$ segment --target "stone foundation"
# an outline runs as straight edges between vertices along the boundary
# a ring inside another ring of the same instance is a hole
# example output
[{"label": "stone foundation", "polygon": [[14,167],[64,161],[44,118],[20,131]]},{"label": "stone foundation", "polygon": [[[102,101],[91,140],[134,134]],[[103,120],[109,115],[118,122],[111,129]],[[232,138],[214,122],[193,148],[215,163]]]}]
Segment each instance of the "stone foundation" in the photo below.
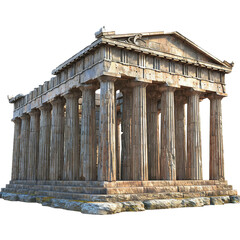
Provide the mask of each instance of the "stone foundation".
[{"label": "stone foundation", "polygon": [[58,208],[75,211],[78,211],[85,214],[95,214],[99,215],[112,214],[123,212],[136,211],[142,211],[154,209],[166,209],[170,208],[193,207],[202,207],[206,205],[222,205],[226,203],[240,203],[240,196],[225,196],[203,197],[190,198],[178,199],[159,199],[140,201],[114,202],[86,202],[77,200],[61,199],[56,198],[23,194],[9,193],[3,192],[0,196],[5,200],[13,201],[32,202],[36,202],[42,204],[42,206],[47,206],[55,208]]}]

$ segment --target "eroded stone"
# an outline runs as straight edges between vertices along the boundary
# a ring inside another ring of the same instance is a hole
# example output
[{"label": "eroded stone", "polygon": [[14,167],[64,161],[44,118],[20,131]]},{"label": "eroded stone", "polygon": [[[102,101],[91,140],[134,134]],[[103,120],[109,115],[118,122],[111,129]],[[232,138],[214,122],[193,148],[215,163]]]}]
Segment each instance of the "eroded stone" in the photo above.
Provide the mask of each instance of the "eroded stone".
[{"label": "eroded stone", "polygon": [[161,209],[172,208],[176,208],[181,207],[181,204],[182,200],[172,199],[157,199],[155,200],[148,200],[143,202],[146,209]]},{"label": "eroded stone", "polygon": [[230,202],[233,203],[240,203],[240,196],[230,196]]},{"label": "eroded stone", "polygon": [[2,198],[5,200],[14,201],[18,201],[18,195],[13,193],[2,193]]},{"label": "eroded stone", "polygon": [[127,202],[122,202],[123,208],[122,206],[122,211],[143,211],[145,210],[143,202],[139,201],[129,201]]},{"label": "eroded stone", "polygon": [[224,203],[224,202],[220,196],[216,196],[218,197],[210,197],[210,204],[213,205],[223,205]]},{"label": "eroded stone", "polygon": [[18,194],[18,200],[24,202],[36,202],[36,197],[31,195],[20,194],[19,196]]},{"label": "eroded stone", "polygon": [[204,206],[204,203],[202,198],[190,198],[188,199],[183,199],[181,204],[182,204],[183,207],[200,207]]},{"label": "eroded stone", "polygon": [[120,203],[116,203],[100,202],[92,203],[94,202],[90,203],[83,203],[81,207],[81,211],[82,213],[91,214],[103,215],[106,214],[112,214],[121,212],[122,208],[122,204]]}]

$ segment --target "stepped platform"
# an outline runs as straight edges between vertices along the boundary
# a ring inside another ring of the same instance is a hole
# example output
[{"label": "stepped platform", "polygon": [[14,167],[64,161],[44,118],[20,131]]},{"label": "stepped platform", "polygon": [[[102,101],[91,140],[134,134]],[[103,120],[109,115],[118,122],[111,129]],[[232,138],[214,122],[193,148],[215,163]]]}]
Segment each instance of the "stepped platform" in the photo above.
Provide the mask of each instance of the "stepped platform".
[{"label": "stepped platform", "polygon": [[153,181],[117,181],[113,182],[97,181],[39,181],[18,180],[12,181],[2,189],[2,193],[7,193],[26,194],[30,195],[72,200],[76,200],[92,202],[112,202],[135,201],[140,201],[156,199],[168,199],[191,198],[201,197],[222,196],[232,196],[237,195],[237,191],[233,189],[231,185],[228,185],[227,181],[207,180],[188,180],[166,181],[157,180]]}]

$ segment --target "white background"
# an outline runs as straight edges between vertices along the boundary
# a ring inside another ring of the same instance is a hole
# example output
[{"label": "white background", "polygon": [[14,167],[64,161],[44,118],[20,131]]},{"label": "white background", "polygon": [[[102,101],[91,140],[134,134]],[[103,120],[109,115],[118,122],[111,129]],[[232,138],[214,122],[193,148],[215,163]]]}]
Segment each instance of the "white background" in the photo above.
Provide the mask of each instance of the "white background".
[{"label": "white background", "polygon": [[[152,0],[144,1],[110,1],[104,0],[100,1],[48,0],[37,1],[17,0],[6,1],[0,0],[0,101],[1,105],[0,122],[0,188],[10,181],[13,134],[13,124],[11,120],[13,107],[8,103],[7,95],[13,96],[19,93],[26,94],[45,81],[51,79],[51,70],[95,40],[93,35],[100,27],[105,26],[109,31],[114,30],[118,33],[123,33],[157,31],[178,31],[197,44],[221,60],[234,61],[235,65],[231,74],[226,76],[227,90],[229,97],[223,100],[223,118],[225,157],[225,171],[226,179],[240,192],[240,177],[239,136],[240,132],[239,115],[239,102],[240,57],[239,12],[238,1],[231,0],[171,1]],[[38,204],[30,204],[0,200],[0,239],[79,239],[83,238],[88,239],[144,239],[148,238],[157,239],[198,239],[209,238],[225,239],[239,236],[239,225],[237,217],[240,213],[240,204],[231,204],[223,206],[209,206],[202,208],[196,208],[161,210],[155,210],[136,213],[123,213],[110,216],[95,216],[45,207]],[[204,100],[201,104],[201,114],[204,178],[208,180],[209,110],[209,100]]]}]

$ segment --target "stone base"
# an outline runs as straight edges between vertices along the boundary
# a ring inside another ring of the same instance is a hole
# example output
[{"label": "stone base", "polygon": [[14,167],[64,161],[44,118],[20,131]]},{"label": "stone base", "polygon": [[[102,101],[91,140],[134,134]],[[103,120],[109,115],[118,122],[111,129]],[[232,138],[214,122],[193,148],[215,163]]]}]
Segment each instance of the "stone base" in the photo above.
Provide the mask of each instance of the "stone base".
[{"label": "stone base", "polygon": [[222,205],[226,203],[240,203],[240,196],[226,196],[204,197],[193,198],[177,199],[159,199],[140,201],[116,202],[87,202],[72,200],[52,198],[50,197],[36,196],[11,193],[6,193],[2,192],[2,198],[5,200],[15,201],[32,202],[36,202],[42,204],[42,206],[49,206],[54,208],[58,208],[75,211],[78,211],[85,214],[95,214],[99,215],[112,214],[123,212],[132,211],[141,211],[153,209],[166,209],[170,208],[193,207],[201,207],[207,205]]},{"label": "stone base", "polygon": [[117,181],[113,182],[99,181],[37,181],[19,180],[11,181],[2,191],[2,199],[13,201],[36,202],[43,204],[41,205],[71,210],[80,211],[83,213],[98,214],[110,214],[125,211],[142,211],[146,209],[155,209],[179,207],[187,207],[222,204],[230,202],[239,202],[240,198],[237,195],[237,191],[233,190],[231,185],[228,185],[227,181],[205,180],[157,181]]}]

